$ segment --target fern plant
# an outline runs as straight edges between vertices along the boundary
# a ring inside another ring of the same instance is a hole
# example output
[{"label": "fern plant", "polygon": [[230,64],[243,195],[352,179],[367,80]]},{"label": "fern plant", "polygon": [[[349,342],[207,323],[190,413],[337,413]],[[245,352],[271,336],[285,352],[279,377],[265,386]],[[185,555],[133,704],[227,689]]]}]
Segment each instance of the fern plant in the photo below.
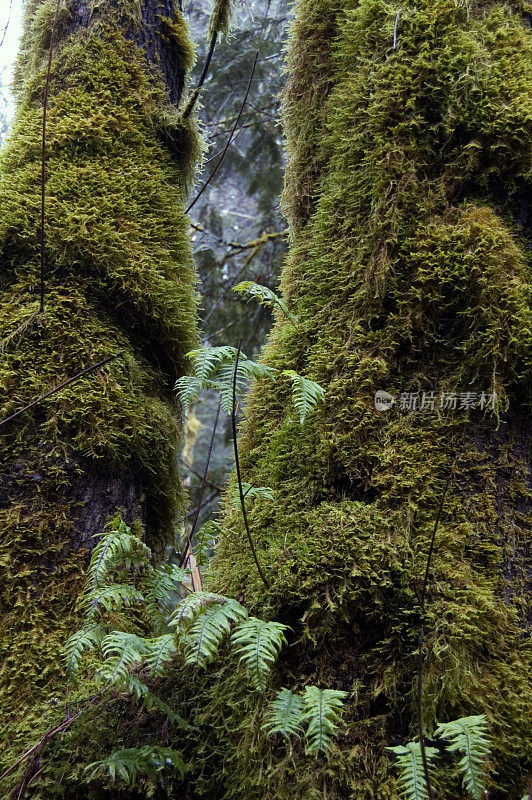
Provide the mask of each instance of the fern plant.
[{"label": "fern plant", "polygon": [[[484,793],[485,762],[490,752],[490,744],[487,735],[487,723],[485,715],[479,715],[461,718],[450,722],[440,724],[434,734],[447,742],[445,749],[452,754],[459,753],[462,757],[459,764],[466,793],[474,800],[482,800]],[[419,742],[410,742],[405,745],[386,748],[397,756],[397,762],[400,769],[400,783],[408,800],[424,800],[428,797],[426,779],[423,768],[421,747]],[[427,762],[430,767],[434,759],[440,752],[438,748],[425,747]]]},{"label": "fern plant", "polygon": [[266,286],[250,281],[243,281],[234,287],[233,291],[242,294],[248,294],[252,297],[258,300],[259,304],[265,307],[273,308],[278,307],[289,321],[297,328],[297,319],[290,311],[282,299],[274,292]]},{"label": "fern plant", "polygon": [[[222,408],[230,415],[233,411],[233,390],[236,389],[237,399],[241,399],[252,378],[274,380],[284,374],[292,380],[292,396],[294,405],[302,425],[310,412],[324,399],[324,391],[318,383],[302,376],[293,370],[282,371],[249,359],[240,351],[233,347],[223,346],[195,350],[188,353],[193,369],[193,375],[183,376],[176,381],[175,386],[185,416],[187,416],[193,403],[197,400],[201,392],[208,389],[216,391],[220,397]],[[238,356],[238,362],[235,376],[235,363]]]},{"label": "fern plant", "polygon": [[265,690],[268,676],[272,665],[276,660],[282,647],[287,642],[284,633],[288,626],[272,621],[267,622],[255,617],[250,617],[235,628],[232,635],[232,642],[236,647],[236,651],[251,677],[255,689],[261,691]]},{"label": "fern plant", "polygon": [[459,764],[463,779],[465,789],[474,800],[482,800],[484,793],[485,762],[490,750],[490,745],[487,735],[487,721],[484,715],[464,717],[450,722],[440,724],[436,730],[436,735],[448,741],[446,748],[449,753],[459,753],[462,757]]},{"label": "fern plant", "polygon": [[[399,782],[404,795],[409,800],[428,800],[428,796],[427,784],[423,764],[421,746],[419,742],[410,742],[405,745],[386,748],[396,755],[397,759],[397,763],[400,769]],[[431,767],[432,761],[438,753],[437,748],[429,747],[425,747],[425,752],[429,770]]]},{"label": "fern plant", "polygon": [[144,747],[118,750],[108,757],[102,760],[94,762],[86,766],[84,771],[86,780],[93,781],[98,778],[108,778],[113,783],[122,782],[133,789],[139,774],[153,782],[157,781],[163,769],[170,767],[178,771],[182,779],[186,770],[186,765],[181,756],[176,750],[167,747],[149,746]]},{"label": "fern plant", "polygon": [[269,705],[267,721],[263,727],[271,735],[278,733],[286,737],[295,736],[303,738],[308,753],[322,753],[327,754],[330,750],[340,721],[343,702],[349,693],[344,691],[328,689],[323,690],[313,686],[307,686],[302,697],[283,688],[278,692],[276,697]]}]

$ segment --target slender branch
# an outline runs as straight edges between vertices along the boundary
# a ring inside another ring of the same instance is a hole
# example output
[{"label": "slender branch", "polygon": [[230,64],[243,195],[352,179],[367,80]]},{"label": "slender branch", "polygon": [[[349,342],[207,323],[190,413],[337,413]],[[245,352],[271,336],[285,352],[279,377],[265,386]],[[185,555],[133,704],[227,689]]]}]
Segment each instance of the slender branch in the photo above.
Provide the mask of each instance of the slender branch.
[{"label": "slender branch", "polygon": [[0,782],[7,777],[27,758],[37,751],[39,751],[47,740],[66,730],[91,706],[96,702],[101,699],[109,687],[106,685],[100,692],[89,698],[86,704],[73,715],[68,717],[61,723],[54,728],[46,732],[39,742],[38,742],[27,751],[0,775]]},{"label": "slender branch", "polygon": [[11,17],[13,0],[10,0],[7,19],[5,26],[3,30],[2,37],[0,43],[0,47],[3,45],[7,32],[10,22]]},{"label": "slender branch", "polygon": [[[188,512],[186,516],[187,519],[191,517],[199,511],[197,510],[201,510],[207,506],[220,494],[219,490],[215,490],[209,495],[201,505],[198,504],[195,508]],[[186,553],[185,555],[185,561],[186,559]],[[187,551],[189,549],[187,546]]]},{"label": "slender branch", "polygon": [[199,199],[217,172],[222,162],[231,143],[247,101],[259,54],[257,50],[254,60],[245,95],[235,122],[228,140],[219,160],[210,174],[208,178],[194,199],[186,209],[185,213],[188,213]]},{"label": "slender branch", "polygon": [[45,263],[45,206],[46,164],[46,123],[48,96],[55,35],[61,0],[57,0],[51,33],[46,76],[43,101],[42,134],[41,161],[41,210],[40,233],[40,313],[44,313],[44,299],[45,287],[44,283]]},{"label": "slender branch", "polygon": [[245,529],[252,554],[260,576],[266,587],[269,588],[270,584],[263,571],[256,552],[250,532],[245,504],[245,496],[243,491],[237,443],[237,427],[236,420],[237,408],[236,395],[237,373],[242,344],[242,338],[240,338],[235,363],[233,378],[232,412],[231,417],[235,464],[241,506]]},{"label": "slender branch", "polygon": [[209,68],[216,44],[218,35],[218,31],[215,31],[212,36],[206,60],[197,86],[193,93],[183,113],[183,118],[187,118],[192,111],[198,98],[199,94],[207,76]]},{"label": "slender branch", "polygon": [[124,351],[122,350],[115,354],[106,358],[83,370],[54,388],[42,395],[38,398],[15,412],[9,416],[0,421],[0,427],[10,421],[17,417],[26,411],[38,405],[43,401],[58,392],[62,389],[108,363],[121,355]]},{"label": "slender branch", "polygon": [[187,558],[188,552],[191,547],[194,534],[196,530],[200,512],[202,507],[202,501],[205,488],[207,481],[208,470],[214,444],[215,436],[221,408],[221,400],[219,400],[217,408],[214,423],[203,473],[199,497],[196,509],[195,508],[196,513],[190,532],[188,536],[185,548],[180,564],[181,568],[183,566]]},{"label": "slender branch", "polygon": [[423,675],[424,659],[423,655],[424,633],[423,621],[425,609],[425,602],[431,563],[434,550],[435,540],[443,509],[444,504],[454,471],[451,466],[440,500],[436,519],[431,538],[428,552],[424,577],[421,593],[419,599],[421,610],[421,622],[418,632],[417,692],[417,716],[419,739],[423,768],[429,800],[434,800],[428,765],[423,724]]}]

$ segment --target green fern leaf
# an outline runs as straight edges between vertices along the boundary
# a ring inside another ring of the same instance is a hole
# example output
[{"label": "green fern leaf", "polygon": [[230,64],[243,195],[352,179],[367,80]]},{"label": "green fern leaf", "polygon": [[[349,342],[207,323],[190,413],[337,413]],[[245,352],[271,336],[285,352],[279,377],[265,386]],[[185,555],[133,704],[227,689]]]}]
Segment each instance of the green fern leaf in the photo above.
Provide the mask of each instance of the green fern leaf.
[{"label": "green fern leaf", "polygon": [[[397,762],[400,769],[399,781],[404,797],[408,800],[428,800],[428,793],[423,764],[421,748],[419,742],[409,742],[404,746],[388,747],[387,749],[394,753],[397,757]],[[432,760],[438,753],[437,748],[425,747],[426,756],[429,768],[430,770]]]},{"label": "green fern leaf", "polygon": [[183,375],[176,382],[174,388],[177,393],[185,417],[187,417],[193,404],[197,401],[200,393],[204,387],[202,382],[194,376]]},{"label": "green fern leaf", "polygon": [[97,587],[85,593],[80,602],[80,608],[86,610],[89,618],[91,618],[96,614],[100,614],[102,610],[109,611],[116,611],[139,602],[143,602],[144,598],[141,592],[134,586],[127,584],[110,584],[112,585],[101,587]]},{"label": "green fern leaf", "polygon": [[490,752],[490,743],[487,737],[487,721],[484,715],[464,717],[450,722],[439,724],[435,734],[451,742],[445,747],[449,753],[459,752],[462,756],[459,764],[463,777],[464,785],[467,791],[474,800],[481,800],[484,794],[485,762]]},{"label": "green fern leaf", "polygon": [[164,713],[171,722],[186,730],[193,732],[194,728],[180,716],[156,694],[152,693],[148,686],[136,675],[127,673],[121,681],[114,684],[127,692],[143,702],[148,711],[156,708]]},{"label": "green fern leaf", "polygon": [[138,775],[142,775],[152,782],[156,782],[161,771],[168,766],[177,770],[182,778],[186,770],[186,766],[180,754],[176,751],[170,748],[155,746],[146,746],[139,748],[124,749],[117,751],[105,759],[94,762],[86,766],[84,771],[88,782],[100,778],[110,778],[112,784],[120,780],[132,789],[135,785]]},{"label": "green fern leaf", "polygon": [[[269,487],[253,487],[250,483],[243,482],[242,485],[243,494],[246,501],[255,498],[259,498],[273,500],[274,495],[273,490]],[[240,494],[238,485],[237,483],[232,486],[232,495],[233,505],[238,508],[240,507]]]},{"label": "green fern leaf", "polygon": [[145,661],[152,675],[156,677],[162,675],[164,671],[165,664],[173,658],[177,649],[174,635],[170,634],[165,634],[154,639],[148,640],[148,645],[145,654]]},{"label": "green fern leaf", "polygon": [[273,308],[276,306],[280,308],[283,313],[296,328],[297,326],[297,319],[288,309],[285,303],[279,296],[266,286],[250,281],[244,281],[235,286],[232,290],[238,293],[245,293],[258,300],[259,304],[265,307]]},{"label": "green fern leaf", "polygon": [[232,643],[236,645],[236,650],[252,679],[255,689],[262,692],[266,687],[267,678],[271,670],[271,666],[277,658],[281,648],[286,642],[284,632],[288,626],[273,621],[267,622],[254,617],[249,617],[248,619],[238,624],[235,628],[232,635]]},{"label": "green fern leaf", "polygon": [[97,672],[102,682],[113,684],[125,680],[130,668],[133,664],[141,662],[149,647],[148,640],[131,633],[115,630],[106,635],[102,643],[102,652],[106,660]]},{"label": "green fern leaf", "polygon": [[237,349],[230,346],[220,346],[218,347],[206,347],[191,351],[187,355],[191,358],[193,365],[194,375],[201,383],[212,377],[221,364],[228,362],[234,362],[237,354]]},{"label": "green fern leaf", "polygon": [[222,408],[231,415],[233,404],[233,385],[236,381],[236,397],[237,401],[243,397],[252,379],[268,378],[273,381],[277,371],[273,368],[248,359],[242,352],[239,359],[235,382],[234,365],[234,359],[232,364],[225,365],[221,368],[218,383]]},{"label": "green fern leaf", "polygon": [[230,633],[231,624],[247,617],[247,611],[235,600],[224,598],[224,602],[211,603],[206,606],[201,607],[199,614],[190,627],[184,640],[185,664],[195,664],[202,667],[214,659],[224,636]]},{"label": "green fern leaf", "polygon": [[283,374],[289,377],[292,382],[292,393],[294,406],[299,416],[302,425],[306,418],[319,402],[323,402],[325,395],[325,391],[318,383],[302,376],[293,370],[283,370]]},{"label": "green fern leaf", "polygon": [[306,724],[305,736],[307,744],[307,752],[312,753],[322,752],[326,753],[330,750],[333,738],[336,734],[344,699],[348,693],[344,691],[327,689],[322,690],[314,686],[306,686],[303,698],[303,719]]},{"label": "green fern leaf", "polygon": [[92,552],[89,567],[89,585],[94,588],[101,587],[107,580],[113,568],[126,568],[148,561],[151,555],[151,550],[144,544],[140,538],[131,533],[131,529],[121,520],[117,527],[107,531],[100,535],[100,540]]},{"label": "green fern leaf", "polygon": [[154,624],[160,626],[169,610],[172,593],[177,591],[179,584],[184,581],[190,571],[180,568],[176,565],[167,564],[155,569],[146,570],[141,582],[141,589],[146,601],[146,607]]},{"label": "green fern leaf", "polygon": [[76,676],[83,653],[87,650],[94,650],[100,648],[103,639],[105,634],[105,630],[103,626],[96,624],[86,628],[82,628],[70,636],[64,646],[63,656],[70,676],[74,678]]},{"label": "green fern leaf", "polygon": [[271,701],[268,708],[268,719],[262,727],[271,735],[278,733],[288,738],[301,733],[301,727],[303,720],[303,703],[302,698],[298,695],[285,688],[281,688],[277,694],[275,700]]}]

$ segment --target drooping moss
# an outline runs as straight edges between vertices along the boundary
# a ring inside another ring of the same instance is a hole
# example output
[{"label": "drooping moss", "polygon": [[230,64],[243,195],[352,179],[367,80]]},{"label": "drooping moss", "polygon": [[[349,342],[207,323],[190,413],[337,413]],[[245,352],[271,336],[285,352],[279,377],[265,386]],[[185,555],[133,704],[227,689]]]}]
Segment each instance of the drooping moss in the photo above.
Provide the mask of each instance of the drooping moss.
[{"label": "drooping moss", "polygon": [[16,81],[18,109],[13,128],[0,157],[0,419],[7,416],[81,370],[112,354],[120,353],[106,368],[84,377],[0,429],[0,696],[2,709],[0,773],[65,713],[60,655],[62,643],[76,624],[72,609],[82,584],[88,549],[111,515],[120,509],[127,519],[142,524],[152,547],[171,541],[182,499],[177,468],[178,422],[171,392],[174,380],[186,369],[185,354],[196,342],[195,273],[182,203],[198,153],[198,138],[193,120],[181,121],[177,104],[193,54],[182,15],[172,2],[61,4],[51,71],[46,134],[45,311],[37,316],[40,273],[39,249],[42,100],[55,0],[29,1]]},{"label": "drooping moss", "polygon": [[[526,572],[530,567],[531,479],[530,434],[531,343],[529,220],[531,46],[525,8],[511,3],[435,1],[393,6],[380,0],[326,4],[300,0],[288,64],[295,66],[286,100],[289,161],[286,196],[293,243],[283,275],[284,296],[299,320],[298,330],[279,318],[264,354],[266,363],[308,374],[326,388],[326,405],[301,428],[290,415],[289,386],[256,386],[248,403],[242,435],[243,479],[275,490],[276,500],[250,509],[252,533],[272,587],[260,583],[236,510],[225,510],[226,533],[215,561],[209,588],[241,597],[246,604],[293,626],[294,637],[279,666],[279,682],[299,689],[307,682],[351,691],[345,729],[328,764],[264,739],[258,714],[248,719],[238,678],[221,672],[219,686],[207,688],[201,716],[216,715],[215,735],[200,741],[201,797],[239,798],[395,800],[400,795],[385,747],[415,737],[415,675],[420,586],[443,488],[450,470],[454,474],[438,530],[428,594],[424,711],[426,726],[464,714],[486,713],[494,742],[489,796],[516,800],[523,795],[530,756],[529,679],[530,652],[526,637]],[[458,797],[457,771],[448,765],[438,771],[438,798]],[[397,399],[388,411],[375,410],[374,394],[381,388]],[[309,19],[335,32],[331,41],[313,37]],[[320,98],[304,121],[299,115],[315,86]],[[457,392],[456,408],[440,408],[441,393]],[[480,407],[482,394],[497,394],[493,412]],[[467,393],[474,393],[476,408],[459,408]]]}]

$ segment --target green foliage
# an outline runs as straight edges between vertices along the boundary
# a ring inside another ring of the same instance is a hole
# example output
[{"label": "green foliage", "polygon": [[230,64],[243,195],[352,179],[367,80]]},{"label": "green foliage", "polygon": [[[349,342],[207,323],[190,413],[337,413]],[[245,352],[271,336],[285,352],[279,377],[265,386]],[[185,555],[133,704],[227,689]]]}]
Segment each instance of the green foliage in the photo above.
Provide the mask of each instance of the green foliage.
[{"label": "green foliage", "polygon": [[75,679],[84,651],[100,649],[105,633],[105,626],[98,624],[94,624],[86,628],[82,628],[70,636],[65,645],[64,650],[64,655],[67,669],[71,677]]},{"label": "green foliage", "polygon": [[242,281],[232,290],[238,293],[248,294],[259,301],[260,305],[271,308],[279,307],[284,315],[297,329],[297,321],[294,315],[291,313],[281,297],[268,287],[251,281]]},{"label": "green foliage", "polygon": [[302,697],[283,688],[277,693],[276,698],[268,705],[267,720],[263,727],[271,735],[279,733],[286,737],[295,736],[302,737],[305,742],[307,752],[328,754],[332,748],[333,739],[336,735],[344,700],[349,694],[344,691],[327,689],[323,690],[315,686],[306,686]]},{"label": "green foliage", "polygon": [[315,407],[319,402],[323,402],[325,395],[324,389],[318,383],[300,375],[293,370],[283,370],[283,374],[288,376],[292,382],[293,401],[295,408],[299,415],[302,425],[308,415]]},{"label": "green foliage", "polygon": [[203,348],[189,353],[195,373],[190,376],[183,376],[177,380],[175,385],[185,416],[189,413],[191,405],[196,401],[201,391],[209,389],[219,393],[222,407],[229,414],[233,409],[233,396],[235,388],[237,401],[241,400],[252,379],[268,378],[272,381],[282,374],[291,378],[293,390],[293,402],[302,424],[316,405],[324,399],[324,391],[318,383],[302,376],[293,370],[282,370],[248,359],[244,353],[240,353],[235,377],[236,348],[226,346],[212,348]]},{"label": "green foliage", "polygon": [[[410,742],[404,745],[386,748],[397,756],[397,762],[401,771],[399,780],[404,796],[408,800],[428,800],[428,795],[425,775],[424,773],[421,749],[419,742]],[[438,754],[437,748],[429,747],[425,747],[426,759],[430,769],[432,759]]]},{"label": "green foliage", "polygon": [[[445,749],[452,754],[459,752],[462,756],[459,765],[467,795],[474,800],[482,800],[484,794],[485,764],[490,751],[490,743],[487,737],[487,721],[485,715],[479,715],[460,718],[446,723],[440,723],[434,734],[448,741]],[[410,742],[403,746],[390,747],[386,748],[397,755],[400,770],[400,782],[408,800],[425,800],[428,796],[420,746],[419,742]],[[437,748],[425,747],[427,761],[432,768],[435,756],[440,752]]]},{"label": "green foliage", "polygon": [[278,733],[287,738],[301,735],[304,710],[302,697],[283,686],[278,692],[274,700],[269,703],[267,720],[262,727],[271,735]]},{"label": "green foliage", "polygon": [[[245,499],[261,498],[262,499],[273,500],[273,491],[268,487],[254,487],[250,484],[246,482],[242,482],[242,491]],[[238,485],[233,485],[232,495],[233,501],[238,508],[240,504],[240,493]]]},{"label": "green foliage", "polygon": [[236,626],[232,634],[232,642],[236,647],[236,651],[251,677],[256,690],[265,691],[267,681],[272,665],[276,660],[282,646],[287,643],[284,633],[288,626],[274,621],[266,621],[250,617]]},{"label": "green foliage", "polygon": [[195,664],[199,666],[204,666],[215,658],[217,654],[219,646],[223,638],[230,633],[232,623],[247,617],[247,610],[236,601],[227,598],[217,599],[213,601],[209,600],[198,607],[198,612],[193,620],[186,628],[186,632],[182,640],[185,658],[185,664]]},{"label": "green foliage", "polygon": [[485,761],[490,752],[490,743],[486,734],[487,730],[487,721],[484,715],[464,717],[447,723],[440,723],[436,730],[435,734],[450,742],[446,749],[451,753],[459,753],[462,757],[459,764],[463,777],[465,789],[473,800],[483,800],[485,785]]},{"label": "green foliage", "polygon": [[340,712],[343,705],[343,700],[349,695],[345,691],[326,689],[322,690],[314,686],[306,686],[303,696],[303,721],[306,725],[305,736],[308,752],[313,753],[322,752],[326,753],[330,750],[340,719]]},{"label": "green foliage", "polygon": [[144,746],[139,748],[130,748],[117,751],[107,758],[92,763],[86,766],[85,771],[87,781],[93,781],[104,776],[108,776],[113,784],[121,782],[127,786],[133,788],[139,775],[145,777],[154,782],[158,780],[160,772],[164,769],[170,767],[178,771],[181,777],[185,775],[186,765],[179,753],[171,748],[156,746]]}]

